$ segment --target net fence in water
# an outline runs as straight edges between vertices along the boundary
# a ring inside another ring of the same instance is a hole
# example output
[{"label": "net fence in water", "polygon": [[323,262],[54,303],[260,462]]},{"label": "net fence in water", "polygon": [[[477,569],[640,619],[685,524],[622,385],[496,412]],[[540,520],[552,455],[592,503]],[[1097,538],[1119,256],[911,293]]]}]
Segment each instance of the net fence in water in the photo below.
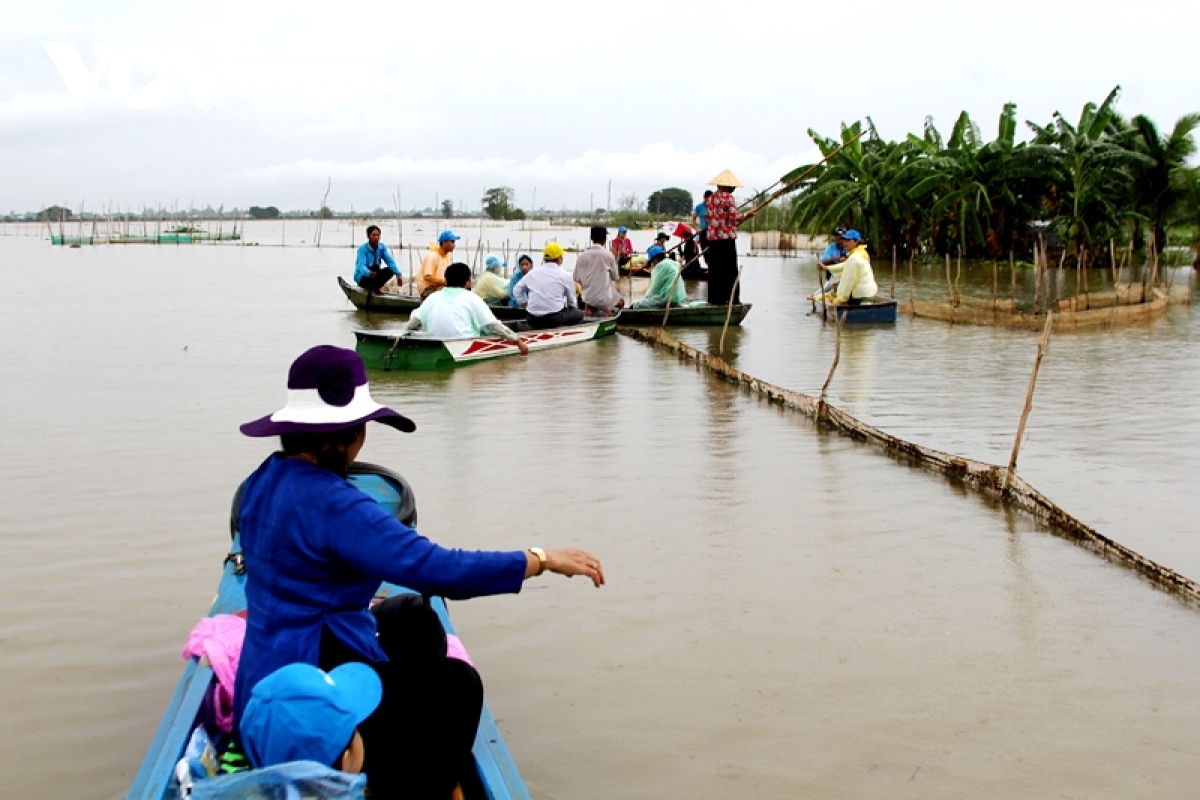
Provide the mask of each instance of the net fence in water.
[{"label": "net fence in water", "polygon": [[1102,534],[1070,514],[1007,468],[939,451],[899,438],[860,421],[848,413],[818,398],[774,385],[740,371],[718,357],[703,353],[679,341],[660,328],[638,328],[619,326],[617,332],[673,352],[712,374],[744,388],[768,401],[799,412],[823,426],[858,440],[875,445],[893,457],[956,479],[988,496],[1020,508],[1048,524],[1055,533],[1100,555],[1115,564],[1133,570],[1157,586],[1174,594],[1190,604],[1200,605],[1200,584],[1148,558]]}]

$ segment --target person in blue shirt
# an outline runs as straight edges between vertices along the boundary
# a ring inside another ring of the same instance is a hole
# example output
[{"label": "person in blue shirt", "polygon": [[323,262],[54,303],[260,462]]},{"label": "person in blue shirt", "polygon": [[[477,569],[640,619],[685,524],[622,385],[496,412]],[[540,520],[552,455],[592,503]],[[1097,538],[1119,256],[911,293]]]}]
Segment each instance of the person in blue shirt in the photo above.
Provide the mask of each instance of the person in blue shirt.
[{"label": "person in blue shirt", "polygon": [[509,306],[515,308],[520,308],[521,304],[516,298],[514,294],[514,290],[516,286],[520,281],[533,267],[533,259],[531,255],[527,253],[521,253],[517,260],[517,269],[514,270],[509,280],[508,289]]},{"label": "person in blue shirt", "polygon": [[234,693],[235,732],[241,724],[257,682],[289,663],[309,664],[329,672],[348,662],[364,663],[376,671],[384,688],[379,709],[359,725],[365,748],[364,771],[373,797],[449,797],[471,764],[470,752],[482,706],[482,685],[474,669],[461,660],[438,657],[414,664],[402,655],[421,646],[419,641],[386,641],[369,606],[383,581],[401,585],[421,594],[456,599],[519,592],[525,580],[549,572],[587,577],[598,588],[606,582],[599,558],[580,548],[475,551],[441,547],[399,520],[347,479],[348,470],[366,442],[366,423],[373,420],[406,433],[416,429],[413,420],[372,400],[362,358],[352,350],[326,345],[311,348],[294,361],[288,374],[286,406],[240,427],[250,437],[280,437],[281,449],[268,457],[243,483],[237,526],[246,572],[247,624]]},{"label": "person in blue shirt", "polygon": [[[842,237],[846,231],[842,226],[835,229],[832,240],[822,253],[818,261],[820,267],[826,267],[830,265],[843,262],[847,256],[840,243]],[[833,275],[826,269],[825,274],[827,279]]]},{"label": "person in blue shirt", "polygon": [[370,293],[379,293],[385,284],[394,277],[399,285],[403,285],[403,279],[400,270],[385,243],[381,242],[381,230],[378,226],[372,225],[367,228],[367,242],[358,247],[354,276],[356,284]]},{"label": "person in blue shirt", "polygon": [[710,190],[705,190],[702,201],[694,207],[692,217],[698,232],[695,237],[699,244],[700,251],[703,255],[704,264],[706,268],[708,264],[707,251],[707,201],[714,193]]}]

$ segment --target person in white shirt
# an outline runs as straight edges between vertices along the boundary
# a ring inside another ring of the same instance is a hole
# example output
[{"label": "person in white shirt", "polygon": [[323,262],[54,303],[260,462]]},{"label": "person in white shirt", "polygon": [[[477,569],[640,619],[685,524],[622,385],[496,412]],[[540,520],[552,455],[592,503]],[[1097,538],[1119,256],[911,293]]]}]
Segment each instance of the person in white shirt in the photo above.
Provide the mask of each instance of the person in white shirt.
[{"label": "person in white shirt", "polygon": [[527,319],[531,327],[541,329],[577,324],[583,321],[584,313],[577,308],[575,286],[571,276],[561,267],[565,250],[556,242],[550,242],[544,248],[543,263],[535,267],[518,282],[514,289],[514,298],[526,309]]},{"label": "person in white shirt", "polygon": [[472,338],[487,335],[499,336],[510,341],[514,341],[522,354],[528,354],[528,347],[517,334],[497,320],[493,312],[482,299],[471,291],[471,271],[467,264],[459,262],[448,266],[444,272],[445,288],[428,296],[412,314],[405,328],[405,332],[424,331],[432,337],[441,339]]}]

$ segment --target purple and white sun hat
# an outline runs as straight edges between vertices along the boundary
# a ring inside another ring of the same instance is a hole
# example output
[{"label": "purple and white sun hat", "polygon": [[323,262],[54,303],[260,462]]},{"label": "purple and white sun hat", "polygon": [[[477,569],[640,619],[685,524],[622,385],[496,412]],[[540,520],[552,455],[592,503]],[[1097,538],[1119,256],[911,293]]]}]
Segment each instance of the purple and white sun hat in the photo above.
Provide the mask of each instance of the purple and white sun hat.
[{"label": "purple and white sun hat", "polygon": [[292,363],[288,377],[288,397],[286,405],[278,411],[240,426],[241,433],[251,437],[264,437],[303,432],[322,433],[342,430],[373,419],[404,432],[414,432],[416,423],[403,415],[374,401],[370,395],[365,367],[361,357],[356,351],[327,345],[310,348]]}]

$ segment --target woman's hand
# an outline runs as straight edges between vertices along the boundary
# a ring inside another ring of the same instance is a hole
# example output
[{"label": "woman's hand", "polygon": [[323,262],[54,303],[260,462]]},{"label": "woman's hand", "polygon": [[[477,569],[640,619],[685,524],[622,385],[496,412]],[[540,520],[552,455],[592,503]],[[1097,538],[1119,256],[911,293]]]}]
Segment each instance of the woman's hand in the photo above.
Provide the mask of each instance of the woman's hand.
[{"label": "woman's hand", "polygon": [[[589,552],[580,548],[562,548],[545,551],[546,561],[545,570],[570,577],[580,575],[590,578],[597,588],[605,584],[605,580],[602,566],[598,558]],[[530,553],[531,563],[527,577],[536,574],[540,565],[539,560]]]}]

